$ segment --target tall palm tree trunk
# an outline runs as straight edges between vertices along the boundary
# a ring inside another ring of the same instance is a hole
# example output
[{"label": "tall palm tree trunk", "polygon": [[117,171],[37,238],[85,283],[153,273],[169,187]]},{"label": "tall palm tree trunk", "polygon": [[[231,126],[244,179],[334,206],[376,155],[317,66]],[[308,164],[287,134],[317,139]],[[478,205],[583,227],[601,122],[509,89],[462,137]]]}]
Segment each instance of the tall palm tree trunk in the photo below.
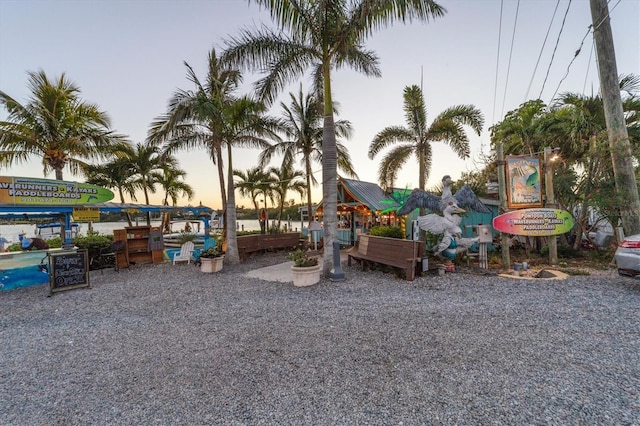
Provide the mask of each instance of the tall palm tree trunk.
[{"label": "tall palm tree trunk", "polygon": [[310,158],[307,158],[305,162],[306,170],[306,176],[307,198],[307,203],[308,225],[308,229],[310,229],[311,224],[313,220],[312,209],[311,185],[311,172],[312,174]]},{"label": "tall palm tree trunk", "polygon": [[333,267],[333,252],[332,247],[337,235],[337,179],[336,175],[337,157],[335,146],[335,131],[333,115],[324,115],[323,144],[323,220],[324,225],[323,230],[324,239],[323,266],[323,276],[328,277]]},{"label": "tall palm tree trunk", "polygon": [[225,187],[225,175],[224,166],[222,162],[222,151],[221,147],[218,143],[215,148],[217,157],[219,159],[218,164],[218,171],[220,187],[222,203],[222,208],[226,215],[226,207],[227,199]]},{"label": "tall palm tree trunk", "polygon": [[228,176],[227,180],[228,188],[228,198],[226,206],[226,216],[225,220],[226,238],[222,241],[226,241],[226,247],[225,262],[231,264],[236,264],[240,262],[239,253],[237,243],[236,224],[235,201],[235,193],[233,185],[232,149],[231,144],[227,144],[228,158]]},{"label": "tall palm tree trunk", "polygon": [[331,89],[330,64],[330,60],[324,60],[323,65],[324,113],[323,140],[322,150],[323,154],[323,211],[324,233],[323,273],[324,277],[329,277],[331,271],[334,263],[332,247],[337,235],[337,157],[335,127]]}]

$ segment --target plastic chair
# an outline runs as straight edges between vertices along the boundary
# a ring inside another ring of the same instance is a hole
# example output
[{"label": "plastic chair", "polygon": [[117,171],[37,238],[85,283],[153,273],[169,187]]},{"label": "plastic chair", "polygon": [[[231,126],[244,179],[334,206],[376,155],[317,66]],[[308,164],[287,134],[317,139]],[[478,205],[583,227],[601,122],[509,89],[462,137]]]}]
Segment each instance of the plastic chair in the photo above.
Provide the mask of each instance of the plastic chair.
[{"label": "plastic chair", "polygon": [[186,261],[187,263],[191,263],[192,253],[194,250],[194,243],[190,241],[184,243],[181,247],[180,252],[174,253],[173,262],[174,266],[178,262],[182,262]]}]

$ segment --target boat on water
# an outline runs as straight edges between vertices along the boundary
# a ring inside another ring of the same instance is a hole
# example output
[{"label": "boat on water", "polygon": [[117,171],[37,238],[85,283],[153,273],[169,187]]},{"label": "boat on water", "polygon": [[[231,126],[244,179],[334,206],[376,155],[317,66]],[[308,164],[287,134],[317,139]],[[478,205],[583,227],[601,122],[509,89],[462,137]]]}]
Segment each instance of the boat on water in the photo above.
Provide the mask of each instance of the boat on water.
[{"label": "boat on water", "polygon": [[[54,238],[61,237],[61,224],[58,222],[50,222],[52,223],[36,224],[34,232],[34,236],[45,240],[49,240]],[[74,238],[80,236],[80,224],[75,222],[71,223],[71,229],[66,231],[70,234],[70,238]]]}]

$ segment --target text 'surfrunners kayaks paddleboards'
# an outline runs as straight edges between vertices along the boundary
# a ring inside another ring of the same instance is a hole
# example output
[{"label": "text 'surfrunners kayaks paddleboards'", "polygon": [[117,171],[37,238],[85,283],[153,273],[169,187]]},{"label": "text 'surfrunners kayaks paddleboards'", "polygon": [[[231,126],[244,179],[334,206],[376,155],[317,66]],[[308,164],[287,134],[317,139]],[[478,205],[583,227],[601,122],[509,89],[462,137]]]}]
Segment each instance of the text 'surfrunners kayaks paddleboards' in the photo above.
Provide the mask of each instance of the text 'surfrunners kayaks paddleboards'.
[{"label": "text 'surfrunners kayaks paddleboards'", "polygon": [[493,218],[493,227],[498,231],[515,235],[534,236],[545,236],[560,235],[570,231],[573,227],[574,221],[572,215],[567,211],[558,209],[540,208],[531,208],[512,211]]},{"label": "text 'surfrunners kayaks paddleboards'", "polygon": [[105,188],[90,184],[46,179],[0,176],[0,203],[18,205],[77,205],[107,202],[114,198],[113,192]]}]

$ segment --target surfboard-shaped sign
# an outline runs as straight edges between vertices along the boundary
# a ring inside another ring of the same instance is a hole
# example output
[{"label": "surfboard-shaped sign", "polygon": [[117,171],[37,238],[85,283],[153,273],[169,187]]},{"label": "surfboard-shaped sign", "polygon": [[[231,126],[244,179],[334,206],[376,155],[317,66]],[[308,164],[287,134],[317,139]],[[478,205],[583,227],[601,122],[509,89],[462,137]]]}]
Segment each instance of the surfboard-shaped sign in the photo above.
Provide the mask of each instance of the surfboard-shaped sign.
[{"label": "surfboard-shaped sign", "polygon": [[493,218],[493,228],[501,232],[515,235],[534,236],[545,236],[560,235],[570,231],[573,227],[574,221],[572,215],[568,212],[560,209],[538,208],[531,208],[512,211]]},{"label": "surfboard-shaped sign", "polygon": [[107,202],[114,198],[113,192],[105,188],[90,184],[66,181],[20,177],[0,176],[0,203],[18,205],[39,205],[64,206]]}]

